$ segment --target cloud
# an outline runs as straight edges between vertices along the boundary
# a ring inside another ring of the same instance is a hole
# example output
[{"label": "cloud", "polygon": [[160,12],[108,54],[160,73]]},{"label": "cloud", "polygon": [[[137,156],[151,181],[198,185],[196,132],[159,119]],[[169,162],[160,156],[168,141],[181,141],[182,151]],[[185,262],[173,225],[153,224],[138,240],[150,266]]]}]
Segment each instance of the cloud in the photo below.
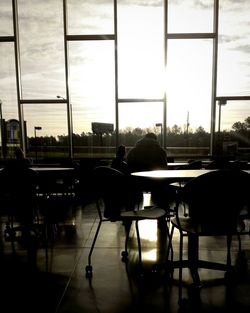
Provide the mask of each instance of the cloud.
[{"label": "cloud", "polygon": [[241,52],[249,54],[250,52],[250,44],[241,44],[243,45],[238,45],[231,49],[234,50],[241,51]]},{"label": "cloud", "polygon": [[224,35],[220,35],[219,37],[219,41],[221,44],[225,43],[229,43],[234,42],[241,39],[243,37],[241,36],[236,36]]}]

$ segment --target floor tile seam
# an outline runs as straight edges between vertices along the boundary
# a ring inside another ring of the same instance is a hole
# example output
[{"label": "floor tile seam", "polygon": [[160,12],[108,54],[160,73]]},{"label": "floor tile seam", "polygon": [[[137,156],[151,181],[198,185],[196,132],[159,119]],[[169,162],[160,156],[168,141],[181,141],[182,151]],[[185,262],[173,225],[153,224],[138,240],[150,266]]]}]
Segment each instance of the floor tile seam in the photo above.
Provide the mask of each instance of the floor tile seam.
[{"label": "floor tile seam", "polygon": [[96,215],[94,219],[93,218],[92,226],[90,229],[88,236],[84,241],[83,247],[78,249],[81,249],[81,251],[79,254],[77,259],[76,260],[73,268],[70,275],[69,276],[67,283],[63,291],[59,301],[56,307],[55,312],[56,313],[58,313],[62,302],[65,295],[68,289],[73,276],[80,261],[83,255],[84,250],[83,248],[85,247],[86,243],[89,239],[90,238],[90,234],[92,231],[96,221],[97,217]]},{"label": "floor tile seam", "polygon": [[72,270],[70,274],[64,289],[63,288],[62,294],[59,300],[55,310],[55,313],[58,313],[62,302],[64,297],[65,296],[70,284],[74,274],[75,274],[76,270],[76,269],[78,266],[83,254],[83,250],[82,249],[78,256],[76,260]]}]

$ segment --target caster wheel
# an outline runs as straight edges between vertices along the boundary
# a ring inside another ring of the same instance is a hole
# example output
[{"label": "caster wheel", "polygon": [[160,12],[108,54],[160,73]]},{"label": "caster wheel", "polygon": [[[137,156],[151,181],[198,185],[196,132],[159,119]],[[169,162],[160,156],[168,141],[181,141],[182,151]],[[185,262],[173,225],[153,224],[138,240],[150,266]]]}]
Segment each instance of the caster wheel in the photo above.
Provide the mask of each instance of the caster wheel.
[{"label": "caster wheel", "polygon": [[122,256],[122,260],[123,262],[127,262],[128,260],[128,252],[124,251],[122,251],[121,256]]},{"label": "caster wheel", "polygon": [[91,265],[87,265],[85,269],[86,275],[87,278],[91,278],[93,275],[92,266]]}]

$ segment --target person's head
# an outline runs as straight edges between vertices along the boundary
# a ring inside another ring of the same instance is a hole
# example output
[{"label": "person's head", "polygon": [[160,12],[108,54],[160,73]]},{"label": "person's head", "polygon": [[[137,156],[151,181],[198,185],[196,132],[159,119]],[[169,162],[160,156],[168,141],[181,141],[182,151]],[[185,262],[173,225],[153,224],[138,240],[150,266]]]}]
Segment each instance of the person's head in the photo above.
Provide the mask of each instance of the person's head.
[{"label": "person's head", "polygon": [[148,132],[145,136],[145,138],[155,140],[157,141],[157,137],[156,134],[155,134],[151,132],[149,134]]},{"label": "person's head", "polygon": [[126,153],[126,149],[125,145],[120,145],[117,149],[116,156],[120,158],[124,158]]}]

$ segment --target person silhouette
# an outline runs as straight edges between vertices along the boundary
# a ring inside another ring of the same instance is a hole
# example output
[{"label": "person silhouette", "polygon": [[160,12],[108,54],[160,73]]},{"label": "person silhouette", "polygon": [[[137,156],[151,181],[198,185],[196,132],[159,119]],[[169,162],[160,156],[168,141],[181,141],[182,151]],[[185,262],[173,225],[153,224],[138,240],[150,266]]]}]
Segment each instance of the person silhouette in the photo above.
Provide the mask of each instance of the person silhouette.
[{"label": "person silhouette", "polygon": [[127,159],[128,169],[131,174],[131,172],[142,171],[160,169],[167,169],[167,156],[166,151],[162,148],[157,140],[157,136],[152,132],[146,134],[143,138],[138,141],[133,148],[129,151],[127,155]]},{"label": "person silhouette", "polygon": [[120,145],[117,149],[116,153],[116,157],[112,160],[111,167],[116,169],[125,174],[128,174],[128,168],[126,160],[126,149],[125,145]]},{"label": "person silhouette", "polygon": [[[143,171],[155,170],[162,169],[167,169],[167,155],[166,151],[162,148],[157,140],[157,136],[153,133],[149,131],[143,138],[138,141],[133,148],[129,151],[127,155],[127,159],[128,169],[130,173],[134,172]],[[170,202],[172,202],[175,197],[175,189],[169,185],[161,182],[162,181],[148,180],[140,180],[140,185],[143,191],[147,193],[150,192],[151,194],[151,202],[156,205],[168,210]]]},{"label": "person silhouette", "polygon": [[30,160],[24,156],[24,152],[23,151],[20,147],[16,147],[15,150],[15,159],[13,164],[16,166],[22,166],[20,167],[24,166],[25,168],[25,166],[29,167],[31,164]]}]

